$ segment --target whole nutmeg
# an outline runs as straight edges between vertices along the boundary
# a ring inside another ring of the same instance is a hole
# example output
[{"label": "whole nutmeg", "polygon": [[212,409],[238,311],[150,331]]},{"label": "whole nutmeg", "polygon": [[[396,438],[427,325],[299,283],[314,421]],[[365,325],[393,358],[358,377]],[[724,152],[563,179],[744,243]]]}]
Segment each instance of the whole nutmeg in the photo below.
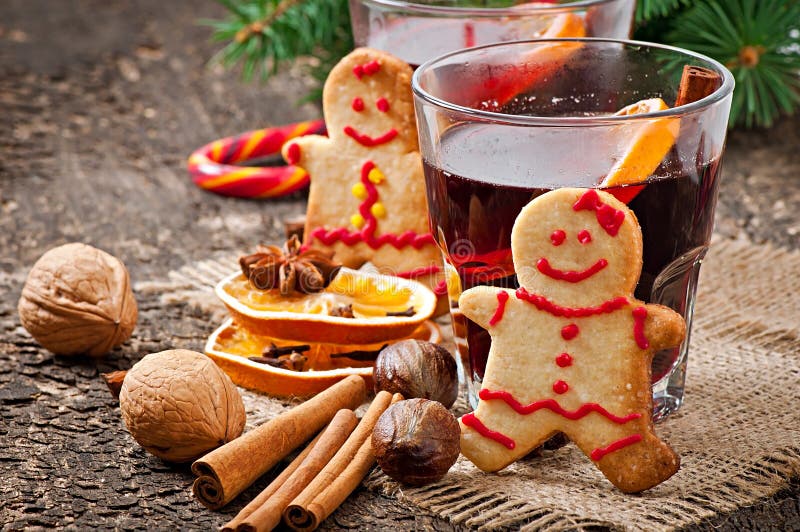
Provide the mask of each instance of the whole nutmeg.
[{"label": "whole nutmeg", "polygon": [[175,349],[147,355],[130,369],[125,376],[119,396],[122,417],[132,437],[150,453],[168,462],[183,462],[190,461],[242,434],[245,422],[245,412],[241,396],[229,377],[206,356],[189,350]]},{"label": "whole nutmeg", "polygon": [[445,348],[431,342],[410,339],[398,342],[383,349],[377,357],[373,372],[375,392],[383,390],[393,393],[400,393],[407,398],[425,398],[440,402],[447,408],[452,406],[458,396],[458,382],[456,361]]},{"label": "whole nutmeg", "polygon": [[56,354],[65,355],[86,354],[97,357],[120,345],[130,337],[137,319],[137,306],[130,285],[129,274],[121,261],[108,253],[85,244],[71,243],[49,250],[35,263],[26,280],[18,305],[21,324],[42,346]]},{"label": "whole nutmeg", "polygon": [[374,428],[372,436],[372,447],[378,464],[387,475],[396,480],[407,485],[420,486],[434,482],[443,477],[454,463],[460,454],[460,426],[454,415],[439,402],[418,398],[398,402],[388,408],[379,418]]}]

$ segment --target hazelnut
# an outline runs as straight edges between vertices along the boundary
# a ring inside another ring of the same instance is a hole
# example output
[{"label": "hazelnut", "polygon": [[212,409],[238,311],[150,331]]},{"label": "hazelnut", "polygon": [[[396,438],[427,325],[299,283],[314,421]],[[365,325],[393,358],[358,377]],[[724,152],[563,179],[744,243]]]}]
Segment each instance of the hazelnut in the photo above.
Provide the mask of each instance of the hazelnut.
[{"label": "hazelnut", "polygon": [[245,422],[245,412],[241,396],[229,377],[206,356],[189,350],[177,349],[147,355],[130,369],[125,376],[119,396],[122,417],[132,437],[150,453],[168,462],[183,462],[190,461],[242,434]]},{"label": "hazelnut", "polygon": [[64,355],[86,354],[97,357],[120,345],[130,337],[137,319],[137,306],[131,289],[128,272],[121,261],[108,253],[82,243],[71,243],[49,250],[35,263],[26,280],[18,305],[21,324],[43,347],[57,354]]},{"label": "hazelnut", "polygon": [[378,464],[387,475],[405,485],[420,486],[434,482],[443,477],[458,458],[460,451],[460,426],[454,415],[437,401],[418,398],[398,402],[388,408],[379,418],[372,433],[372,447]]},{"label": "hazelnut", "polygon": [[407,398],[425,398],[440,402],[447,408],[451,407],[457,398],[458,392],[457,366],[454,358],[446,349],[436,344],[426,341],[410,339],[398,342],[383,349],[377,357],[373,373],[376,393],[383,390],[393,393],[400,393]]}]

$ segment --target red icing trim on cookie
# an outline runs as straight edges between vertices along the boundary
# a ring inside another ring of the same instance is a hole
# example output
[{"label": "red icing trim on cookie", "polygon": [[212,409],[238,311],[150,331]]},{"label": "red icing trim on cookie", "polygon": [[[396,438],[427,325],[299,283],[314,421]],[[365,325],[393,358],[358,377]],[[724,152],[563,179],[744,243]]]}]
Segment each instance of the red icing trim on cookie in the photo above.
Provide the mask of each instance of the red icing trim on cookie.
[{"label": "red icing trim on cookie", "polygon": [[569,386],[565,381],[561,380],[557,380],[553,385],[553,391],[558,394],[562,394],[566,393],[569,389]]},{"label": "red icing trim on cookie", "polygon": [[619,450],[630,445],[640,442],[643,437],[639,434],[633,434],[613,442],[606,447],[596,448],[591,452],[590,457],[593,461],[598,461],[608,454]]},{"label": "red icing trim on cookie", "polygon": [[571,366],[573,364],[573,360],[572,356],[567,353],[562,353],[556,357],[555,361],[558,366],[562,368]]},{"label": "red icing trim on cookie", "polygon": [[354,128],[350,126],[344,126],[343,132],[365,147],[372,147],[387,143],[394,139],[398,135],[398,131],[393,128],[382,135],[375,137],[360,133]]},{"label": "red icing trim on cookie", "polygon": [[578,326],[574,323],[566,326],[562,328],[561,333],[562,338],[568,341],[574,339],[578,335],[580,331]]},{"label": "red icing trim on cookie", "polygon": [[509,297],[508,293],[504,291],[497,292],[498,305],[496,309],[494,314],[489,321],[489,326],[494,326],[502,320],[507,300],[508,301]]},{"label": "red icing trim on cookie", "polygon": [[539,272],[549,277],[557,280],[561,280],[573,283],[580,282],[592,276],[602,270],[608,265],[608,261],[603,258],[600,259],[587,269],[580,271],[565,271],[551,267],[547,258],[540,258],[537,262],[537,268]]},{"label": "red icing trim on cookie", "polygon": [[641,417],[640,413],[633,413],[623,416],[619,416],[609,412],[599,404],[593,403],[584,403],[577,409],[572,411],[562,408],[555,399],[546,399],[533,402],[527,405],[522,405],[508,392],[500,390],[495,391],[486,389],[481,389],[478,396],[482,400],[493,400],[498,399],[503,401],[519,414],[524,415],[528,415],[542,409],[547,409],[565,418],[572,420],[578,420],[593,412],[599,414],[613,422],[619,424],[624,424],[628,422]]},{"label": "red icing trim on cookie", "polygon": [[353,74],[360,80],[365,75],[372,75],[376,73],[380,70],[380,64],[377,60],[373,60],[364,64],[356,65],[353,69]]},{"label": "red icing trim on cookie", "polygon": [[649,342],[644,332],[645,326],[645,321],[647,317],[647,309],[642,306],[633,309],[632,313],[634,318],[634,338],[639,348],[644,350],[649,348]]},{"label": "red icing trim on cookie", "polygon": [[523,286],[517,289],[515,294],[517,298],[532,304],[538,308],[554,316],[571,318],[580,317],[587,317],[595,315],[613,312],[629,304],[628,299],[622,296],[603,302],[601,305],[593,307],[563,307],[551,302],[543,296],[529,293]]},{"label": "red icing trim on cookie", "polygon": [[288,146],[287,151],[287,163],[290,165],[296,165],[299,161],[301,157],[301,147],[297,144],[293,143]]},{"label": "red icing trim on cookie", "polygon": [[612,237],[616,236],[625,218],[625,212],[617,210],[601,201],[596,190],[591,189],[584,193],[576,202],[573,206],[573,210],[577,211],[586,210],[594,210],[599,224]]},{"label": "red icing trim on cookie", "polygon": [[447,288],[447,284],[445,280],[441,280],[433,289],[434,294],[438,296],[442,296],[447,294],[448,292]]},{"label": "red icing trim on cookie", "polygon": [[435,244],[432,234],[418,234],[411,231],[407,231],[399,235],[391,234],[384,234],[379,237],[372,237],[363,233],[363,231],[350,231],[345,228],[338,228],[329,230],[319,227],[312,231],[311,236],[319,240],[324,244],[329,246],[340,241],[350,246],[363,242],[373,249],[377,249],[387,244],[391,244],[397,249],[401,249],[407,246],[411,246],[416,249],[420,249],[427,245]]},{"label": "red icing trim on cookie", "polygon": [[495,441],[503,445],[510,450],[515,449],[515,444],[514,440],[501,433],[488,428],[478,419],[474,413],[470,413],[462,416],[461,420],[464,425],[473,429],[482,436]]},{"label": "red icing trim on cookie", "polygon": [[555,246],[559,246],[565,241],[566,235],[565,231],[559,229],[552,232],[550,236],[551,243]]},{"label": "red icing trim on cookie", "polygon": [[387,99],[383,97],[381,97],[376,100],[376,106],[378,110],[384,113],[388,112],[390,108],[390,107],[389,103]]},{"label": "red icing trim on cookie", "polygon": [[362,167],[360,180],[367,192],[367,197],[359,206],[359,212],[365,221],[364,227],[358,231],[351,231],[343,227],[327,230],[322,227],[318,227],[311,231],[310,237],[318,239],[324,244],[329,246],[340,241],[349,246],[359,243],[364,243],[373,249],[377,249],[388,243],[397,249],[401,249],[409,245],[416,249],[436,243],[431,233],[418,234],[411,231],[407,231],[399,235],[388,233],[375,237],[375,232],[377,228],[377,220],[371,211],[371,207],[377,202],[379,195],[374,183],[369,179],[370,171],[376,167],[372,161],[366,161]]},{"label": "red icing trim on cookie", "polygon": [[[405,272],[401,272],[395,275],[400,278],[413,279],[428,275],[432,275],[440,272],[441,268],[437,265],[430,265],[421,267]],[[447,294],[447,286],[445,280],[440,280],[432,290],[437,296],[439,296]]]},{"label": "red icing trim on cookie", "polygon": [[363,100],[359,97],[355,97],[352,101],[352,102],[351,106],[354,111],[359,112],[363,111],[364,109],[364,104]]},{"label": "red icing trim on cookie", "polygon": [[441,270],[440,266],[434,264],[434,265],[425,266],[417,268],[404,272],[397,273],[396,276],[402,278],[409,279],[413,279],[427,275],[439,273]]},{"label": "red icing trim on cookie", "polygon": [[581,230],[577,235],[578,241],[582,244],[586,244],[591,242],[592,240],[591,233],[587,230]]}]

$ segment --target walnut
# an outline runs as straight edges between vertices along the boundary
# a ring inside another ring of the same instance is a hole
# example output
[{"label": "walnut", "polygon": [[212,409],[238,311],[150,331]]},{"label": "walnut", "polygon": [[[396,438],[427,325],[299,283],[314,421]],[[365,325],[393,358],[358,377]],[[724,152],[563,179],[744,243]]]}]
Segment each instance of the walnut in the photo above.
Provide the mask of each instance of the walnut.
[{"label": "walnut", "polygon": [[456,461],[460,453],[460,426],[454,415],[439,402],[419,398],[401,401],[391,406],[379,417],[372,434],[372,447],[378,464],[387,475],[403,484],[420,486],[434,482],[442,478]]},{"label": "walnut", "polygon": [[373,372],[374,387],[376,392],[382,390],[392,393],[400,393],[407,398],[423,398],[435,400],[450,408],[457,398],[458,388],[457,365],[452,355],[443,346],[422,340],[409,339],[395,343],[383,349],[377,357]]},{"label": "walnut", "polygon": [[120,345],[131,336],[137,317],[137,306],[131,289],[128,272],[121,261],[108,253],[82,243],[71,243],[49,250],[35,263],[24,285],[18,307],[21,324],[45,348],[59,355],[86,354],[97,357]]},{"label": "walnut", "polygon": [[190,461],[223,444],[236,438],[242,433],[245,422],[245,412],[241,396],[229,377],[206,356],[189,350],[175,349],[147,355],[126,373],[119,396],[122,417],[132,437],[150,453],[168,462],[185,462]]}]

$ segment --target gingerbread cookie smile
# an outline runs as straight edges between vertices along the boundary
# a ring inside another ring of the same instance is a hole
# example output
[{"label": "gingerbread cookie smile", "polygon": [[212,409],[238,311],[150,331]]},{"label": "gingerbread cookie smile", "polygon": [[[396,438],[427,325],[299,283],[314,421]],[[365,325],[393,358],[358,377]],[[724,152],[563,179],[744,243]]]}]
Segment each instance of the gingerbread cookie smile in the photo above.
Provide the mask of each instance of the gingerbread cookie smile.
[{"label": "gingerbread cookie smile", "polygon": [[567,270],[560,270],[551,266],[547,258],[540,258],[537,262],[537,269],[543,274],[557,280],[562,280],[575,283],[580,282],[599,272],[608,265],[608,261],[602,258],[597,260],[592,266],[581,271]]}]

